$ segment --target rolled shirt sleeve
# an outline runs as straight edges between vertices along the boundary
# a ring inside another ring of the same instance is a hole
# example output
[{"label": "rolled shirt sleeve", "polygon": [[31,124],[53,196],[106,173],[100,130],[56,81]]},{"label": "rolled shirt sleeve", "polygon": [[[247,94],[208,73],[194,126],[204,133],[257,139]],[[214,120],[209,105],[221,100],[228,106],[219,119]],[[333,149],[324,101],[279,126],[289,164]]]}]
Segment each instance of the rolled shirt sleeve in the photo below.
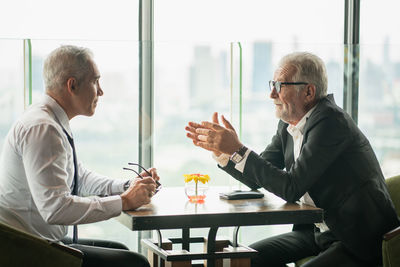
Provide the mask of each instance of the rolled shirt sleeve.
[{"label": "rolled shirt sleeve", "polygon": [[[121,213],[122,207],[122,203],[120,195],[104,197],[84,197],[71,195],[71,189],[74,171],[72,151],[67,139],[58,125],[42,123],[21,131],[21,139],[20,148],[28,184],[36,207],[46,223],[51,224],[66,225],[88,223],[104,220],[117,216]],[[80,182],[82,188],[89,193],[93,193],[97,190],[102,193],[110,193],[121,192],[120,183],[106,182],[106,177],[98,177],[90,183],[88,181],[96,175],[89,172],[84,172]]]}]

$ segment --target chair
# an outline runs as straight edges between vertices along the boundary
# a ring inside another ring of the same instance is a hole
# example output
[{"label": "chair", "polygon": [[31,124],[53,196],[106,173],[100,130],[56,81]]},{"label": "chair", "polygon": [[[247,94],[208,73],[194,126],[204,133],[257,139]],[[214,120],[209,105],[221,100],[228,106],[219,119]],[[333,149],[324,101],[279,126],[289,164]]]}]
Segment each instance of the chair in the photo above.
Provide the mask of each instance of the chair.
[{"label": "chair", "polygon": [[[395,267],[400,266],[400,227],[398,227],[387,233],[383,236],[382,247],[383,267]],[[400,175],[388,178],[386,181],[389,193],[394,204],[396,212],[400,217]],[[296,262],[295,266],[297,267],[301,266],[313,257],[309,257],[300,260]]]},{"label": "chair", "polygon": [[[400,266],[400,227],[397,228],[385,234],[383,238],[382,245],[383,267],[389,267]],[[392,200],[394,204],[398,216],[400,216],[400,175],[386,179],[387,186]]]},{"label": "chair", "polygon": [[62,267],[76,267],[81,266],[82,263],[83,253],[79,250],[55,243],[51,242],[47,240],[22,231],[8,225],[0,223],[0,266],[6,266],[10,267],[17,266],[28,266],[55,267],[53,266]]}]

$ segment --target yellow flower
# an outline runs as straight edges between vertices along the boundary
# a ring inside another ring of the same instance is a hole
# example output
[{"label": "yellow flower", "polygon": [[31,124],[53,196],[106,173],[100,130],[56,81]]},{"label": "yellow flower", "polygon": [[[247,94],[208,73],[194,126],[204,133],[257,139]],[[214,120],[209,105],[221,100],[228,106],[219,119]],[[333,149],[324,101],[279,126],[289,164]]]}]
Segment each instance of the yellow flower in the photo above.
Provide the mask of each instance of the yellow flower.
[{"label": "yellow flower", "polygon": [[196,173],[197,174],[184,174],[185,180],[186,183],[191,182],[189,181],[194,180],[197,185],[198,181],[202,182],[204,185],[207,181],[208,183],[210,179],[209,175],[205,175]]}]

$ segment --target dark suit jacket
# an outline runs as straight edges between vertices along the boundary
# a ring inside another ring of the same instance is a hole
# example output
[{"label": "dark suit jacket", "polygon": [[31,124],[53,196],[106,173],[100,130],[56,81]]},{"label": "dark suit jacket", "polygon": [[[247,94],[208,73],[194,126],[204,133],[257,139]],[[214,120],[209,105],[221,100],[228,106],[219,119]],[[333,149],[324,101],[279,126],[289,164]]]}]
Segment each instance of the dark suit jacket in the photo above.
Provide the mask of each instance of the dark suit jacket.
[{"label": "dark suit jacket", "polygon": [[253,189],[262,187],[289,202],[295,202],[308,191],[317,207],[324,209],[324,217],[326,223],[334,235],[353,253],[363,259],[369,259],[381,257],[381,242],[383,234],[399,225],[399,221],[387,190],[383,175],[375,155],[369,142],[348,114],[335,104],[333,95],[328,95],[319,102],[306,123],[301,151],[298,159],[294,162],[293,153],[293,139],[287,131],[288,124],[280,121],[275,135],[270,145],[259,155],[251,151],[246,163],[243,174],[237,171],[231,161],[223,169],[237,179]]}]

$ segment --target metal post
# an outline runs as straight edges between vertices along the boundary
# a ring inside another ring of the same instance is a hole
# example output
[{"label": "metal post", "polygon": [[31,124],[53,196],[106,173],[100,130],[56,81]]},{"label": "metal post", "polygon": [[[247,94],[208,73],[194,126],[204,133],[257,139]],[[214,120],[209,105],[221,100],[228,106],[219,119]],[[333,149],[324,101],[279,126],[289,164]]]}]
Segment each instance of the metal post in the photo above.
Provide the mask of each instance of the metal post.
[{"label": "metal post", "polygon": [[359,60],[360,52],[359,41],[360,19],[360,0],[345,0],[345,14],[344,37],[344,80],[343,103],[344,111],[345,109],[357,124],[358,119],[358,107],[359,85]]},{"label": "metal post", "polygon": [[[153,0],[140,0],[139,3],[139,125],[138,142],[139,148],[138,153],[139,163],[147,168],[153,166],[153,139],[152,135],[153,131],[153,97],[153,71],[154,67],[153,46]],[[140,240],[143,238],[151,238],[151,231],[138,232],[138,250],[143,253],[144,253]]]},{"label": "metal post", "polygon": [[23,41],[24,67],[24,109],[25,109],[30,105],[32,104],[32,49],[31,40],[29,39],[24,39]]}]

